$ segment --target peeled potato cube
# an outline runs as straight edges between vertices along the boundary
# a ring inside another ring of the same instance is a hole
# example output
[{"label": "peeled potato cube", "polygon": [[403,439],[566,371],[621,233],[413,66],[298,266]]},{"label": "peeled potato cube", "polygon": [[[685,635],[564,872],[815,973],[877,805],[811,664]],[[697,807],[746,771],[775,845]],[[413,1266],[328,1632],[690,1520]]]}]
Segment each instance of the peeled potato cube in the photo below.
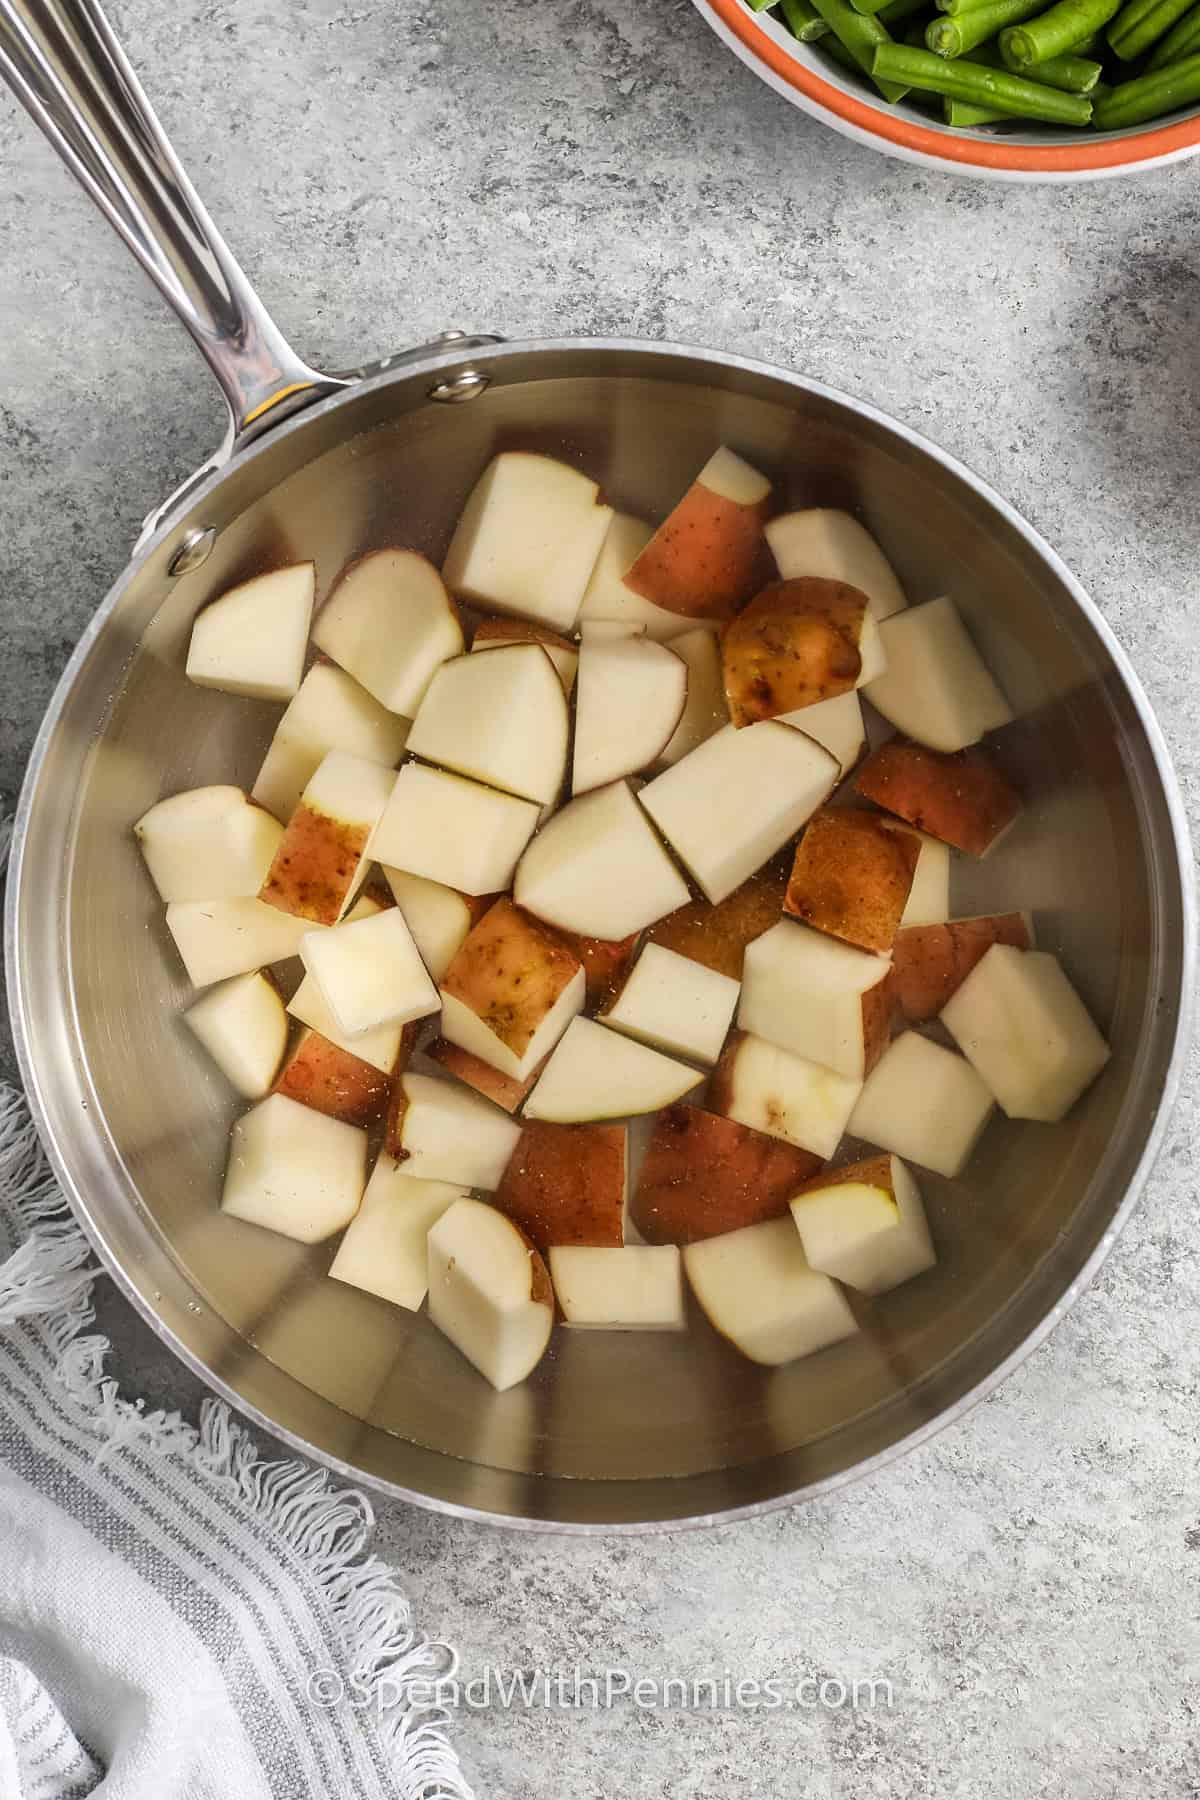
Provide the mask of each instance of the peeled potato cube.
[{"label": "peeled potato cube", "polygon": [[818,1170],[820,1158],[789,1143],[693,1105],[679,1104],[662,1109],[656,1118],[629,1210],[634,1229],[650,1244],[686,1244],[786,1214],[790,1197]]},{"label": "peeled potato cube", "polygon": [[882,1156],[832,1170],[809,1181],[791,1202],[790,1210],[810,1266],[866,1294],[883,1294],[935,1265],[936,1259],[919,1190],[905,1165],[896,1156]]},{"label": "peeled potato cube", "polygon": [[497,1390],[504,1391],[528,1376],[545,1352],[552,1330],[554,1311],[552,1286],[542,1257],[510,1220],[483,1203],[470,1198],[457,1200],[433,1225],[427,1239],[430,1319]]},{"label": "peeled potato cube", "polygon": [[575,795],[607,784],[649,766],[661,756],[680,722],[687,694],[688,668],[670,647],[639,636],[594,639],[585,635],[581,648],[577,686],[572,791]]},{"label": "peeled potato cube", "polygon": [[902,928],[941,923],[949,919],[950,861],[951,852],[948,845],[933,837],[914,831],[919,845],[919,853],[911,887],[900,923]]},{"label": "peeled potato cube", "polygon": [[684,496],[625,573],[624,582],[635,593],[659,607],[688,617],[705,616],[728,619],[754,590],[762,543],[763,522],[772,486],[768,479],[724,446],[713,454]]},{"label": "peeled potato cube", "polygon": [[783,1217],[689,1245],[683,1251],[684,1266],[694,1294],[712,1326],[748,1359],[771,1367],[820,1350],[853,1334],[858,1329],[852,1312],[836,1282],[808,1266],[799,1236],[789,1218]]},{"label": "peeled potato cube", "polygon": [[391,1090],[390,1078],[373,1065],[311,1029],[303,1033],[275,1082],[274,1091],[327,1115],[355,1125],[365,1126],[382,1117],[388,1106]]},{"label": "peeled potato cube", "polygon": [[268,1094],[286,1049],[288,1030],[286,1013],[278,989],[260,970],[232,978],[209,991],[184,1014],[185,1022],[237,1091],[247,1099],[258,1100]]},{"label": "peeled potato cube", "polygon": [[625,938],[687,901],[688,889],[624,782],[617,782],[574,799],[546,823],[530,843],[517,868],[513,891],[516,903],[552,925],[567,931],[612,940]]},{"label": "peeled potato cube", "polygon": [[504,452],[492,460],[471,493],[461,515],[443,565],[444,580],[453,591],[474,602],[497,611],[532,618],[560,631],[573,628],[611,516],[611,509],[599,503],[597,484],[566,464],[544,456],[520,452]]},{"label": "peeled potato cube", "polygon": [[844,582],[866,594],[873,617],[880,622],[903,610],[908,603],[892,567],[871,534],[848,513],[836,509],[810,508],[777,517],[766,526],[765,534],[782,579],[812,576]]},{"label": "peeled potato cube", "polygon": [[315,590],[315,565],[303,563],[258,576],[223,594],[201,610],[193,623],[185,674],[195,684],[253,698],[286,702],[296,693],[301,681]]},{"label": "peeled potato cube", "polygon": [[330,925],[338,920],[352,900],[364,872],[367,849],[396,779],[393,771],[341,750],[328,753],[307,785],[281,839],[259,895],[265,903],[317,924]]},{"label": "peeled potato cube", "polygon": [[384,865],[383,873],[403,914],[431,977],[439,982],[474,924],[488,905],[477,896],[467,896],[441,883]]},{"label": "peeled potato cube", "polygon": [[658,759],[662,766],[671,767],[731,722],[725,697],[723,673],[716,634],[708,627],[697,627],[670,639],[668,647],[685,665],[687,673],[687,695],[679,723]]},{"label": "peeled potato cube", "polygon": [[664,609],[643,598],[626,585],[624,577],[654,534],[654,528],[640,519],[616,512],[612,517],[589,581],[579,613],[579,623],[585,627],[597,621],[625,623],[643,629],[650,638],[660,640],[674,637],[681,629],[679,613]]},{"label": "peeled potato cube", "polygon": [[899,931],[894,946],[889,989],[894,1008],[908,1024],[919,1024],[936,1017],[994,943],[1007,944],[1024,951],[1033,945],[1032,921],[1027,913],[1009,913],[909,928]]},{"label": "peeled potato cube", "polygon": [[988,732],[1012,721],[1013,712],[971,639],[952,600],[943,597],[909,609],[884,622],[880,631],[887,667],[866,687],[869,700],[886,719],[913,741],[950,754],[976,743]]},{"label": "peeled potato cube", "polygon": [[274,1093],[254,1107],[234,1127],[221,1207],[230,1216],[280,1233],[303,1243],[316,1243],[335,1234],[349,1222],[358,1208],[366,1178],[366,1132]]},{"label": "peeled potato cube", "polygon": [[860,758],[865,742],[865,729],[858,691],[850,691],[778,716],[778,722],[798,729],[824,747],[839,763],[842,776],[847,775]]},{"label": "peeled potato cube", "polygon": [[1108,1061],[1111,1051],[1054,955],[993,944],[942,1011],[941,1020],[1008,1116],[1052,1122],[1062,1119]]},{"label": "peeled potato cube", "polygon": [[357,682],[334,664],[321,662],[310,668],[280,721],[252,790],[253,800],[285,823],[300,803],[301,794],[329,751],[338,750],[393,768],[404,751],[409,721],[388,711]]},{"label": "peeled potato cube", "polygon": [[566,1123],[623,1117],[654,1111],[672,1103],[701,1082],[701,1073],[586,1018],[574,1018],[547,1063],[525,1106],[525,1117]]},{"label": "peeled potato cube", "polygon": [[539,922],[502,897],[474,926],[446,971],[440,992],[443,1037],[488,1062],[517,1082],[523,1082],[546,1057],[585,1002],[585,977],[580,962],[571,950]]},{"label": "peeled potato cube", "polygon": [[709,1103],[714,1110],[753,1129],[781,1139],[824,1159],[834,1155],[862,1090],[861,1080],[853,1079],[748,1032],[737,1032],[732,1036],[712,1079]]},{"label": "peeled potato cube", "polygon": [[386,1150],[409,1175],[458,1182],[465,1186],[491,1191],[499,1184],[521,1134],[521,1128],[496,1107],[456,1083],[407,1072],[397,1078],[387,1124]]},{"label": "peeled potato cube", "polygon": [[426,558],[409,549],[390,547],[376,550],[350,563],[342,572],[316,618],[312,634],[314,644],[357,681],[387,710],[412,719],[434,674],[442,662],[464,650],[464,641],[457,610],[438,572]]},{"label": "peeled potato cube", "polygon": [[540,645],[549,657],[559,677],[565,695],[569,700],[577,675],[579,648],[573,641],[548,628],[528,621],[506,618],[485,618],[476,626],[471,645],[472,653],[519,643]]},{"label": "peeled potato cube", "polygon": [[444,1038],[438,1038],[424,1048],[424,1054],[448,1072],[511,1115],[516,1112],[532,1088],[540,1073],[540,1066],[522,1081],[515,1080],[481,1058]]},{"label": "peeled potato cube", "polygon": [[748,944],[779,922],[786,883],[786,870],[776,862],[755,874],[716,905],[705,899],[691,901],[648,928],[647,941],[659,944],[738,981],[742,978],[745,952]]},{"label": "peeled potato cube", "polygon": [[462,1185],[420,1179],[404,1174],[387,1156],[380,1157],[370,1178],[359,1209],[346,1232],[328,1272],[331,1277],[414,1312],[420,1308],[428,1290],[428,1233],[453,1203],[469,1197]]},{"label": "peeled potato cube", "polygon": [[736,981],[659,945],[646,945],[619,994],[604,1014],[604,1023],[666,1053],[709,1064],[717,1061],[738,1002],[739,985]]},{"label": "peeled potato cube", "polygon": [[407,1060],[416,1028],[414,1024],[387,1023],[368,1030],[351,1034],[342,1031],[335,1015],[314,978],[306,974],[288,1004],[288,1012],[324,1039],[388,1076]]},{"label": "peeled potato cube", "polygon": [[721,646],[725,692],[733,724],[740,728],[837,697],[857,687],[864,669],[865,594],[842,583],[807,577],[773,584],[759,593],[724,631]]},{"label": "peeled potato cube", "polygon": [[739,1027],[860,1082],[888,1042],[890,1003],[887,988],[890,965],[888,957],[865,952],[791,920],[783,920],[747,947],[737,1018]]},{"label": "peeled potato cube", "polygon": [[557,799],[565,778],[568,738],[568,713],[560,678],[545,650],[537,644],[513,644],[497,647],[489,656],[462,655],[443,663],[434,675],[417,712],[408,740],[408,749],[419,757],[526,799],[544,803]]},{"label": "peeled potato cube", "polygon": [[949,756],[896,737],[871,754],[855,776],[854,787],[863,797],[955,848],[982,858],[1016,818],[1022,805],[1016,791],[984,752],[974,747]]},{"label": "peeled potato cube", "polygon": [[978,1074],[966,1060],[910,1030],[895,1039],[868,1077],[848,1122],[850,1134],[949,1178],[960,1174],[994,1111],[992,1095]]},{"label": "peeled potato cube", "polygon": [[547,1251],[551,1278],[566,1324],[577,1329],[664,1330],[681,1331],[686,1328],[681,1259],[675,1246],[626,1246],[619,1247],[555,1246]]},{"label": "peeled potato cube", "polygon": [[166,908],[165,921],[193,986],[201,987],[297,956],[301,939],[313,929],[310,921],[281,912],[253,897],[210,901],[172,902]]},{"label": "peeled potato cube", "polygon": [[627,1176],[627,1129],[621,1124],[568,1124],[528,1121],[495,1193],[495,1205],[516,1223],[540,1250],[559,1245],[618,1246],[622,1245]]},{"label": "peeled potato cube", "polygon": [[139,820],[133,829],[152,879],[164,902],[239,898],[257,895],[283,835],[283,829],[269,813],[251,803],[237,787],[218,785],[186,791],[156,803]]},{"label": "peeled potato cube", "polygon": [[867,952],[890,952],[911,887],[920,849],[912,833],[874,814],[843,807],[824,807],[812,816],[797,847],[783,910],[807,925]]},{"label": "peeled potato cube", "polygon": [[799,733],[769,720],[740,730],[731,725],[716,733],[673,767],[655,778],[639,793],[638,800],[712,902],[722,901],[766,862],[793,836],[826,798],[839,777],[838,765],[824,749]]},{"label": "peeled potato cube", "polygon": [[314,978],[342,1033],[352,1040],[355,1034],[387,1024],[404,1025],[438,1011],[439,998],[398,906],[303,937],[299,950],[307,972]]},{"label": "peeled potato cube", "polygon": [[409,762],[401,770],[372,842],[372,854],[383,864],[476,896],[506,890],[512,883],[514,869],[538,822],[538,808],[533,803],[499,792],[472,780]]}]

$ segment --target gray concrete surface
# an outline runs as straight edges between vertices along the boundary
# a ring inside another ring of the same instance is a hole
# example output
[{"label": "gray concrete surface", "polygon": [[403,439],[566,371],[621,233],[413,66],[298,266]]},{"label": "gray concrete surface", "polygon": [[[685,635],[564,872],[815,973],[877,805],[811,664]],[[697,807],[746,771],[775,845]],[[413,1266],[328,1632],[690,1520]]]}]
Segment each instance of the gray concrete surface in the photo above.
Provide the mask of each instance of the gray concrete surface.
[{"label": "gray concrete surface", "polygon": [[[1200,800],[1196,475],[1200,464],[1200,208],[1195,164],[1130,182],[1061,190],[968,185],[888,162],[839,139],[790,109],[726,54],[684,0],[464,1],[450,9],[411,0],[119,0],[115,15],[187,165],[295,342],[330,367],[462,324],[508,333],[625,331],[718,345],[795,367],[868,397],[963,457],[1007,493],[1071,562],[1132,654],[1170,739],[1193,811]],[[496,1534],[384,1506],[379,1541],[406,1573],[421,1624],[458,1642],[467,1668],[625,1668],[633,1674],[890,1680],[894,1704],[772,1712],[499,1707],[463,1715],[458,1739],[486,1800],[645,1796],[888,1796],[1183,1800],[1200,1794],[1198,1405],[1197,1090],[1193,1080],[1141,1210],[1097,1284],[1046,1348],[969,1420],[845,1497],[709,1534],[613,1543]],[[0,104],[0,793],[10,799],[52,681],[148,510],[213,444],[219,412],[188,343],[14,106]],[[101,1306],[127,1387],[192,1407],[198,1394],[120,1302]]]}]

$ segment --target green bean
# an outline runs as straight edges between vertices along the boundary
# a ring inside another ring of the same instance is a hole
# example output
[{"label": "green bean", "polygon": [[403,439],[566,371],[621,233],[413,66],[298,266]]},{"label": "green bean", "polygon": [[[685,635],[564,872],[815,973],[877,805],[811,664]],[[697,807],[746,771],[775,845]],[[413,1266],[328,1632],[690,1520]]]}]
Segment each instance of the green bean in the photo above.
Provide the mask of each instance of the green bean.
[{"label": "green bean", "polygon": [[830,28],[807,0],[779,0],[780,10],[790,32],[800,42],[813,42],[828,34]]},{"label": "green bean", "polygon": [[1038,17],[1007,31],[1008,52],[1026,69],[1056,56],[1073,52],[1084,36],[1094,32],[1114,17],[1120,8],[1121,0],[1060,0]]},{"label": "green bean", "polygon": [[1010,32],[1005,31],[1000,34],[999,44],[1004,66],[1014,73],[1025,74],[1048,86],[1075,93],[1090,93],[1102,75],[1102,63],[1088,59],[1071,54],[1066,54],[1030,65],[1019,60],[1011,53],[1009,42]]},{"label": "green bean", "polygon": [[825,37],[819,41],[820,53],[827,56],[841,67],[857,76],[862,73],[858,62],[830,30]]},{"label": "green bean", "polygon": [[1108,28],[1108,41],[1114,53],[1124,61],[1131,61],[1142,55],[1174,26],[1188,9],[1193,0],[1129,0]]},{"label": "green bean", "polygon": [[993,0],[934,0],[937,10],[952,17],[957,17],[980,9],[991,4]]},{"label": "green bean", "polygon": [[1063,53],[1077,56],[1087,59],[1102,59],[1106,51],[1107,47],[1102,30],[1088,32],[1086,37],[1068,46]]},{"label": "green bean", "polygon": [[875,78],[873,70],[873,60],[876,49],[890,46],[891,40],[886,27],[875,16],[858,13],[847,0],[813,0],[816,10],[826,21],[831,31],[849,52],[861,70],[871,78],[884,98],[891,103],[899,100],[907,90],[906,86]]},{"label": "green bean", "polygon": [[1006,120],[1010,116],[996,110],[949,98],[943,98],[943,119],[948,126],[959,127],[972,127]]},{"label": "green bean", "polygon": [[926,45],[929,50],[947,58],[960,57],[993,37],[1002,29],[1028,17],[1040,10],[1045,0],[989,0],[989,4],[977,7],[964,14],[940,17],[931,22],[926,33]]},{"label": "green bean", "polygon": [[1192,54],[1178,62],[1117,85],[1095,105],[1094,123],[1101,130],[1114,130],[1141,124],[1184,106],[1200,102],[1200,54]]},{"label": "green bean", "polygon": [[1194,4],[1156,46],[1146,65],[1146,72],[1153,72],[1188,55],[1200,50],[1200,4]]},{"label": "green bean", "polygon": [[758,13],[763,11],[775,4],[775,0],[745,0],[751,11]]},{"label": "green bean", "polygon": [[852,8],[860,13],[866,15],[878,14],[887,3],[887,0],[851,0]]},{"label": "green bean", "polygon": [[1073,126],[1087,125],[1092,115],[1091,101],[1087,97],[1067,94],[1001,70],[994,70],[976,63],[945,60],[929,52],[896,45],[882,45],[874,54],[874,72],[876,80],[899,82],[1002,112],[1007,116],[1038,119]]}]

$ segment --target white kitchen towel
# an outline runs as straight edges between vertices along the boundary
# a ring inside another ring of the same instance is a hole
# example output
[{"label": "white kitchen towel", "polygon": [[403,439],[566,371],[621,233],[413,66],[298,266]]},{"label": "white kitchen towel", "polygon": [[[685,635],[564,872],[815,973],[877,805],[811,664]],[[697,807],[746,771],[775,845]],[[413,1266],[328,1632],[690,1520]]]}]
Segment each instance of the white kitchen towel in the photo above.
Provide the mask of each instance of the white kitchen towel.
[{"label": "white kitchen towel", "polygon": [[152,1413],[121,1397],[104,1371],[107,1344],[89,1331],[94,1267],[48,1167],[21,1095],[0,1085],[0,1800],[385,1800],[471,1800],[439,1713],[422,1704],[437,1677],[453,1670],[452,1651],[418,1637],[391,1571],[365,1551],[373,1517],[365,1495],[332,1489],[327,1475],[298,1462],[265,1462],[222,1404],[206,1402],[197,1431],[176,1414]]}]

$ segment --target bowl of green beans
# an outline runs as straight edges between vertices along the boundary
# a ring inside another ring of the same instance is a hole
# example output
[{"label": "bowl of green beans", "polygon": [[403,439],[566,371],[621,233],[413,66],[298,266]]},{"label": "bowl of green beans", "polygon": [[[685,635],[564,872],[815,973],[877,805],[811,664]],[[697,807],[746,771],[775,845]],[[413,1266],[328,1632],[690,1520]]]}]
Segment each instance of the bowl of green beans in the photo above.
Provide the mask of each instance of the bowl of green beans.
[{"label": "bowl of green beans", "polygon": [[1200,0],[779,0],[694,0],[715,31],[776,91],[840,130],[889,153],[933,166],[1002,179],[1080,180],[1160,166],[1200,150]]}]

